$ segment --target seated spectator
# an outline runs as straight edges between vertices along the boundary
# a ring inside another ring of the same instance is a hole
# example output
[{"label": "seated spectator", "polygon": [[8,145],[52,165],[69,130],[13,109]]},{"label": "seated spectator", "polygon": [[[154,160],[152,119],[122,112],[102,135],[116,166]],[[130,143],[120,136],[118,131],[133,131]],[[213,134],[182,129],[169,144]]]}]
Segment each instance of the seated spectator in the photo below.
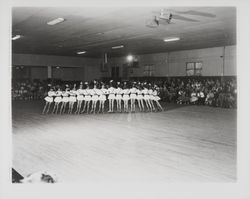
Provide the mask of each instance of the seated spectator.
[{"label": "seated spectator", "polygon": [[197,104],[200,105],[204,105],[205,101],[205,95],[202,89],[201,90],[197,92],[197,98],[198,96]]},{"label": "seated spectator", "polygon": [[212,90],[210,90],[207,95],[205,100],[205,104],[209,105],[210,106],[211,106],[214,100],[214,92],[213,94]]},{"label": "seated spectator", "polygon": [[192,90],[190,100],[191,105],[192,104],[196,104],[198,100],[197,94],[195,90]]}]

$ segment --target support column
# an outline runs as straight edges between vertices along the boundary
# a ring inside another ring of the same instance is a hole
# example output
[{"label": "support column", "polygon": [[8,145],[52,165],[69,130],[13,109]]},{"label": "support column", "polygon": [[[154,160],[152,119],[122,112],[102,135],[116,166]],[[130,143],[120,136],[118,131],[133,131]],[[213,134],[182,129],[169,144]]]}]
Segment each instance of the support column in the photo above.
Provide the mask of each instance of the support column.
[{"label": "support column", "polygon": [[52,77],[52,67],[50,66],[46,67],[48,68],[47,72],[48,70],[48,78],[51,79]]},{"label": "support column", "polygon": [[222,69],[221,80],[224,81],[225,69],[225,47],[224,45],[223,50],[222,61],[223,61],[222,65]]}]

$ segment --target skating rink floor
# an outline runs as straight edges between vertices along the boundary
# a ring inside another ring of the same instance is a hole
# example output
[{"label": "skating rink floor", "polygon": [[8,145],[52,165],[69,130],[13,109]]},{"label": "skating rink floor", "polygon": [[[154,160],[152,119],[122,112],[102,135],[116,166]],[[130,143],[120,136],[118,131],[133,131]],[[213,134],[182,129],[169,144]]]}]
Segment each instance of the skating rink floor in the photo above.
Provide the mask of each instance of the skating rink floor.
[{"label": "skating rink floor", "polygon": [[59,182],[87,182],[126,181],[151,182],[155,181],[174,182],[236,182],[236,158],[237,146],[236,109],[226,109],[202,106],[163,104],[168,109],[162,112],[144,113],[117,113],[70,115],[41,115],[44,101],[14,101],[12,104],[13,166],[20,174],[24,176],[37,171],[50,171],[57,174]]}]

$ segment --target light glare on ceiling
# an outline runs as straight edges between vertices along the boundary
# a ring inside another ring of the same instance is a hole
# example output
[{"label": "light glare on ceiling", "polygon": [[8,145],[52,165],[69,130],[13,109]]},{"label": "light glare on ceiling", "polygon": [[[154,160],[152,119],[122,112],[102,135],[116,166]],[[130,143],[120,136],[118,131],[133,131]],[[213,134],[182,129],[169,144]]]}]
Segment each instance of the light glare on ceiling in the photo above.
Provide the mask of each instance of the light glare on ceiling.
[{"label": "light glare on ceiling", "polygon": [[80,51],[76,53],[80,55],[81,54],[85,54],[87,52],[85,51]]},{"label": "light glare on ceiling", "polygon": [[52,20],[46,23],[49,25],[55,25],[64,21],[66,20],[63,18],[57,18],[53,20]]},{"label": "light glare on ceiling", "polygon": [[119,49],[125,47],[122,45],[118,45],[120,46],[115,46],[111,48],[113,49]]},{"label": "light glare on ceiling", "polygon": [[164,39],[164,42],[177,41],[181,39],[177,37],[171,37],[173,38],[168,38]]},{"label": "light glare on ceiling", "polygon": [[22,35],[14,35],[16,36],[12,37],[12,40],[16,40],[22,37],[20,36]]}]

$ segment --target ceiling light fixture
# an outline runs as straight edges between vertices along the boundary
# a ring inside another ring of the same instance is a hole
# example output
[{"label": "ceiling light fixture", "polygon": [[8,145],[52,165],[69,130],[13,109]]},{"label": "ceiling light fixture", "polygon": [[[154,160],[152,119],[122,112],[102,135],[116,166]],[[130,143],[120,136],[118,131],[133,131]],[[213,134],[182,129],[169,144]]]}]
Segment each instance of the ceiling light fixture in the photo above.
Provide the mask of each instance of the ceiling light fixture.
[{"label": "ceiling light fixture", "polygon": [[16,40],[22,37],[20,36],[22,35],[14,35],[16,36],[12,37],[12,40]]},{"label": "ceiling light fixture", "polygon": [[127,61],[130,62],[134,61],[133,60],[133,56],[132,55],[128,55],[127,57]]},{"label": "ceiling light fixture", "polygon": [[79,54],[77,55],[84,54],[86,53],[86,51],[80,51],[76,53]]},{"label": "ceiling light fixture", "polygon": [[177,37],[171,37],[173,38],[168,38],[164,39],[164,42],[177,41],[181,39]]},{"label": "ceiling light fixture", "polygon": [[48,25],[55,25],[64,21],[66,20],[63,18],[57,18],[51,21],[47,22]]},{"label": "ceiling light fixture", "polygon": [[117,49],[124,48],[124,46],[122,45],[118,46],[115,46],[111,48],[113,49]]}]

